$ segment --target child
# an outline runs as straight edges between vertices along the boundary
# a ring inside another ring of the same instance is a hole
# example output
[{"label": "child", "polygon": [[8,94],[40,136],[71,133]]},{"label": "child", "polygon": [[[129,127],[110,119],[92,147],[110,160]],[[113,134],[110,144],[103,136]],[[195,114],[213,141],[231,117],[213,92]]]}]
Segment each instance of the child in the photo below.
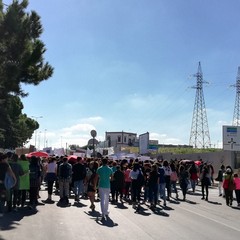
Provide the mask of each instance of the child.
[{"label": "child", "polygon": [[234,176],[234,181],[236,189],[235,187],[235,193],[238,206],[239,208],[240,206],[240,178],[239,178],[237,173],[235,173]]}]

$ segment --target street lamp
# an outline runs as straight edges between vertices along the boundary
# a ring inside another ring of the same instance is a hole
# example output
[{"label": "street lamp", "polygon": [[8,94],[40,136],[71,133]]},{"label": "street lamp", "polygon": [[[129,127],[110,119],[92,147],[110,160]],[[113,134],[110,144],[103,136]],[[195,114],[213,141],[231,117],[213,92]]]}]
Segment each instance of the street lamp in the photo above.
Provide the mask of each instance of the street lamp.
[{"label": "street lamp", "polygon": [[46,146],[46,133],[47,129],[45,129],[44,132],[44,149]]},{"label": "street lamp", "polygon": [[[35,119],[36,123],[37,121],[37,119],[42,118],[44,117],[42,116],[30,116]],[[35,147],[36,149],[37,139],[37,128],[35,131]]]},{"label": "street lamp", "polygon": [[40,150],[41,140],[41,133],[43,132],[39,131],[38,138],[38,150]]}]

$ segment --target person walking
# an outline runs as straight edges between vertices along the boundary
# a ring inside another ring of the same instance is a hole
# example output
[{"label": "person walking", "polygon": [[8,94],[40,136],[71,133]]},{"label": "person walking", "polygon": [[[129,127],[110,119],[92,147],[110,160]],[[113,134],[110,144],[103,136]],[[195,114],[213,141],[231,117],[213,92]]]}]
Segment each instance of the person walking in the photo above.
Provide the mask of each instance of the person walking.
[{"label": "person walking", "polygon": [[[209,167],[206,163],[203,167],[202,172],[200,176],[202,192],[202,198],[200,199],[208,201],[209,190],[208,189],[211,184],[211,180],[209,171]],[[206,196],[205,198],[205,194],[206,192]]]},{"label": "person walking", "polygon": [[129,200],[130,193],[130,189],[132,180],[130,176],[131,168],[130,164],[127,163],[124,167],[124,183],[125,181],[124,186],[124,196],[125,200]]},{"label": "person walking", "polygon": [[153,164],[149,173],[148,188],[149,186],[149,197],[150,207],[151,209],[155,209],[157,204],[158,198],[158,191],[159,179],[158,168],[156,164]]},{"label": "person walking", "polygon": [[158,190],[159,196],[159,201],[161,201],[160,199],[162,198],[164,203],[165,204],[163,204],[165,208],[166,206],[166,192],[165,187],[166,189],[165,175],[165,171],[161,164],[159,164],[158,172],[159,174],[159,192]]},{"label": "person walking", "polygon": [[74,164],[72,168],[72,179],[74,188],[75,200],[77,202],[79,202],[80,194],[83,198],[84,192],[84,181],[86,177],[86,167],[83,162],[83,160],[81,157],[77,157],[77,163]]},{"label": "person walking", "polygon": [[170,200],[171,192],[171,183],[170,178],[172,171],[169,165],[169,162],[166,160],[163,161],[163,166],[165,174],[164,177],[165,177],[165,181],[167,192],[167,198],[168,202]]},{"label": "person walking", "polygon": [[176,199],[178,199],[178,191],[176,186],[178,178],[177,168],[175,163],[173,162],[170,164],[171,170],[172,171],[170,176],[171,186],[171,191],[172,193],[172,189],[174,191],[176,195]]},{"label": "person walking", "polygon": [[118,201],[118,197],[120,194],[120,202],[122,203],[123,194],[124,182],[124,174],[122,170],[121,169],[120,165],[117,165],[116,168],[116,170],[113,175],[114,185],[115,185],[113,194],[112,198],[113,196],[113,201],[117,203]]},{"label": "person walking", "polygon": [[66,156],[65,158],[64,156],[63,161],[60,165],[58,170],[59,186],[59,191],[60,199],[59,204],[69,204],[70,186],[70,185],[72,178],[72,165],[68,163],[68,160]]},{"label": "person walking", "polygon": [[90,206],[90,210],[91,208],[93,212],[95,210],[95,206],[94,201],[95,203],[95,198],[97,182],[98,178],[96,172],[98,168],[98,162],[96,161],[91,161],[89,165],[88,173],[86,178],[87,188],[87,194],[89,198],[91,204]]},{"label": "person walking", "polygon": [[38,204],[38,195],[41,178],[41,171],[38,158],[34,156],[32,156],[30,162],[29,169],[30,183],[29,200],[29,208],[31,209],[35,209],[37,204]]},{"label": "person walking", "polygon": [[7,161],[8,159],[8,158],[7,154],[0,154],[0,217],[2,217],[4,212],[4,207],[7,195],[7,192],[4,183],[5,178],[6,174],[9,174],[14,180],[14,186],[17,182],[17,180],[14,173],[13,172],[10,166]]},{"label": "person walking", "polygon": [[100,201],[100,204],[102,216],[102,220],[106,220],[107,217],[108,219],[109,213],[108,209],[109,207],[109,203],[110,185],[110,181],[112,178],[113,172],[111,168],[106,164],[108,164],[108,160],[107,158],[103,158],[102,161],[102,166],[100,166],[97,170],[97,174],[99,182],[98,185]]},{"label": "person walking", "polygon": [[46,175],[45,179],[47,183],[48,194],[48,198],[43,202],[48,203],[54,203],[53,199],[52,201],[53,186],[55,181],[56,181],[57,177],[57,167],[56,158],[52,157],[50,157],[46,166]]},{"label": "person walking", "polygon": [[24,172],[21,166],[18,162],[18,156],[17,154],[13,154],[12,157],[12,161],[10,162],[9,163],[16,177],[17,181],[15,185],[11,190],[10,192],[10,196],[8,204],[8,211],[14,210],[12,211],[17,211],[17,202],[19,194],[19,190],[20,176],[23,176],[24,174]]},{"label": "person walking", "polygon": [[187,189],[189,178],[189,174],[184,165],[180,165],[179,170],[179,181],[180,187],[182,191],[183,197],[183,201],[187,200],[186,199]]},{"label": "person walking", "polygon": [[138,162],[134,162],[133,167],[133,168],[130,172],[130,176],[132,180],[131,185],[131,193],[132,207],[135,208],[140,205],[140,199],[141,191],[143,184],[142,182],[143,174],[140,168],[140,166]]},{"label": "person walking", "polygon": [[235,173],[234,176],[235,192],[237,204],[238,207],[240,207],[240,179],[237,173]]},{"label": "person walking", "polygon": [[219,196],[222,196],[223,194],[222,183],[223,185],[223,176],[225,172],[225,166],[223,165],[221,165],[220,169],[219,169],[217,178],[214,180],[218,181],[218,184]]},{"label": "person walking", "polygon": [[28,190],[29,192],[30,186],[29,169],[29,161],[23,153],[18,161],[18,162],[21,166],[23,170],[24,174],[25,175],[20,176],[19,181],[19,193],[17,203],[18,207],[20,204],[22,208],[25,206],[27,195]]},{"label": "person walking", "polygon": [[227,166],[226,169],[226,171],[224,175],[223,186],[225,194],[226,204],[228,206],[232,206],[233,198],[233,190],[235,190],[234,180],[233,175],[233,171],[231,167],[229,166]]},{"label": "person walking", "polygon": [[189,169],[190,179],[191,187],[193,192],[195,192],[196,187],[196,183],[198,179],[198,170],[196,165],[195,162],[193,162],[190,167]]}]

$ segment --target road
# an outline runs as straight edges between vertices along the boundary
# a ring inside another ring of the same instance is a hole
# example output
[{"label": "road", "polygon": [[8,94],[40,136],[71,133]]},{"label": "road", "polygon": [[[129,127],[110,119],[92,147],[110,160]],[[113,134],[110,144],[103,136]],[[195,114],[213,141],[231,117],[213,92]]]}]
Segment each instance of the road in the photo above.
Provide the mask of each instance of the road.
[{"label": "road", "polygon": [[[27,208],[21,209],[17,212],[7,213],[0,220],[0,240],[21,239],[46,240],[50,239],[67,240],[92,239],[101,240],[115,239],[148,240],[158,239],[179,240],[198,240],[202,239],[207,240],[220,239],[235,240],[239,239],[240,233],[240,216],[239,212],[240,208],[236,208],[236,202],[234,202],[233,207],[226,206],[224,198],[218,196],[218,190],[214,187],[210,189],[209,200],[208,202],[201,200],[200,186],[194,194],[189,193],[185,202],[174,199],[167,203],[167,207],[159,206],[155,212],[151,211],[146,205],[142,205],[139,212],[135,212],[131,205],[127,203],[115,205],[110,204],[110,218],[105,221],[101,221],[100,208],[99,203],[96,203],[96,212],[91,212],[89,208],[89,201],[81,198],[80,203],[74,203],[74,199],[70,199],[71,206],[65,207],[61,207],[57,206],[58,196],[54,196],[55,204],[47,204],[43,206],[38,206],[36,212]],[[47,193],[44,189],[40,191],[41,199],[46,199]]]}]

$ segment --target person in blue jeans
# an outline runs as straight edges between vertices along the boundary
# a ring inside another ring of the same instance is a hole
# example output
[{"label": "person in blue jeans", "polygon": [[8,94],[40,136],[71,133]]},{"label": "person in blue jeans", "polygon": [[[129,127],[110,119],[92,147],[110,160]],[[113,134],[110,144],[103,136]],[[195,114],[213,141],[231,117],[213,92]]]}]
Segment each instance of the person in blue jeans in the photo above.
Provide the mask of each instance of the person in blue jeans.
[{"label": "person in blue jeans", "polygon": [[79,202],[80,195],[83,196],[84,194],[84,183],[86,176],[87,170],[86,172],[86,167],[83,162],[83,160],[81,157],[77,157],[77,163],[74,164],[72,168],[72,179],[74,188],[75,200],[75,201]]},{"label": "person in blue jeans", "polygon": [[165,171],[161,164],[160,165],[158,170],[159,176],[159,201],[162,198],[164,202],[164,204],[162,205],[166,206],[166,194],[165,187],[166,189],[165,175]]},{"label": "person in blue jeans", "polygon": [[100,204],[102,216],[102,220],[106,220],[109,214],[108,207],[109,207],[109,203],[110,185],[110,181],[112,178],[113,172],[111,168],[106,164],[108,164],[108,160],[107,158],[103,158],[102,161],[102,166],[99,167],[96,172],[99,180],[98,187],[99,190]]},{"label": "person in blue jeans", "polygon": [[149,196],[150,208],[155,208],[157,203],[158,197],[158,192],[159,178],[158,169],[156,164],[153,164],[151,170],[149,174],[149,179],[148,183],[149,191]]}]

